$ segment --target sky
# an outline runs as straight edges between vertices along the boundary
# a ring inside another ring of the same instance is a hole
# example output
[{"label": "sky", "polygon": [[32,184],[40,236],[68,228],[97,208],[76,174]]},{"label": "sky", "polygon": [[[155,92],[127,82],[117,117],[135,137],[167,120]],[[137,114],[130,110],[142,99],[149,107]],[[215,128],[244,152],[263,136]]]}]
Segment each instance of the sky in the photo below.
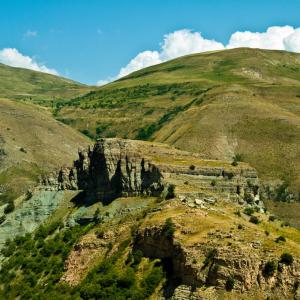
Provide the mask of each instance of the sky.
[{"label": "sky", "polygon": [[0,0],[0,62],[11,66],[22,67],[63,76],[87,84],[103,84],[126,75],[138,69],[191,53],[246,46],[268,49],[276,49],[300,52],[300,0],[211,0],[207,1],[201,0],[84,0]]}]

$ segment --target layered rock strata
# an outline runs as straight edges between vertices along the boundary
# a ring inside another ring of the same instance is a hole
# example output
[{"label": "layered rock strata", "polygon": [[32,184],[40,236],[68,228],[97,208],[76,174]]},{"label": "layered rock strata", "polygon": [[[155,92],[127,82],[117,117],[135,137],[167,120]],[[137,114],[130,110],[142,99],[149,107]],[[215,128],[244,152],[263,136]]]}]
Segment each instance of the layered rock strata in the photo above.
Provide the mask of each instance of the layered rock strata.
[{"label": "layered rock strata", "polygon": [[201,197],[205,194],[210,195],[217,195],[239,201],[244,199],[246,194],[251,201],[259,202],[259,183],[256,170],[241,162],[236,166],[232,166],[230,162],[215,161],[202,159],[201,155],[178,150],[166,145],[139,141],[115,139],[101,139],[97,141],[92,149],[80,150],[78,159],[74,163],[73,167],[66,167],[41,179],[42,187],[51,190],[84,190],[92,198],[105,202],[109,202],[118,197],[144,195],[159,196],[166,192],[171,184],[176,187],[177,194],[191,194],[190,189],[194,197]]}]

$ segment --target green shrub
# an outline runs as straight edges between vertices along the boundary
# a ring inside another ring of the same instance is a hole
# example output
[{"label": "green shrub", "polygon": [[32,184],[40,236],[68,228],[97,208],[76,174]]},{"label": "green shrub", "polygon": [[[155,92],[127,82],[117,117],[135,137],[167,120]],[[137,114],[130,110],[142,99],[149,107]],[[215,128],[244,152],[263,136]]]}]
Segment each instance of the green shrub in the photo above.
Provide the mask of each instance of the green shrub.
[{"label": "green shrub", "polygon": [[244,202],[245,200],[248,204],[252,204],[254,201],[253,197],[249,192],[245,192],[244,197]]},{"label": "green shrub", "polygon": [[142,299],[145,299],[152,295],[155,289],[164,277],[164,273],[162,267],[158,266],[159,267],[154,267],[148,275],[143,280],[141,284],[144,290],[144,295],[146,297]]},{"label": "green shrub", "polygon": [[238,210],[239,211],[236,211],[233,213],[239,217],[241,217],[241,212]]},{"label": "green shrub", "polygon": [[104,230],[97,230],[95,233],[97,237],[97,238],[102,239],[103,238],[105,233]]},{"label": "green shrub", "polygon": [[275,241],[277,243],[282,242],[286,242],[286,238],[284,236],[280,236],[276,238]]},{"label": "green shrub", "polygon": [[274,275],[277,268],[277,266],[276,262],[272,261],[268,261],[265,265],[263,271],[263,276],[266,277],[270,277]]},{"label": "green shrub", "polygon": [[191,170],[195,170],[195,165],[190,165],[189,168]]},{"label": "green shrub", "polygon": [[269,220],[270,222],[274,222],[276,219],[277,218],[273,215],[271,215],[270,217],[269,215]]},{"label": "green shrub", "polygon": [[163,230],[165,235],[168,239],[173,239],[175,231],[175,226],[171,218],[167,218],[169,219],[166,219]]},{"label": "green shrub", "polygon": [[204,261],[204,266],[206,266],[212,262],[213,262],[214,258],[216,257],[218,253],[216,248],[212,248],[214,249],[210,249],[207,253]]},{"label": "green shrub", "polygon": [[294,259],[293,260],[293,256],[289,253],[284,253],[281,255],[280,262],[287,265],[291,265],[292,264]]},{"label": "green shrub", "polygon": [[95,140],[95,136],[90,132],[88,131],[90,130],[84,129],[82,130],[80,130],[80,132],[88,137],[93,140],[94,138]]},{"label": "green shrub", "polygon": [[251,215],[250,219],[248,220],[252,223],[255,224],[259,224],[260,222],[259,218],[256,216]]},{"label": "green shrub", "polygon": [[143,252],[140,250],[135,250],[132,254],[133,259],[133,263],[134,265],[138,265],[141,261],[143,257]]},{"label": "green shrub", "polygon": [[232,278],[228,278],[226,282],[225,287],[226,291],[232,291],[234,287],[235,282],[234,278],[230,277]]},{"label": "green shrub", "polygon": [[5,208],[4,209],[4,213],[7,214],[13,212],[15,208],[14,201],[12,200],[10,200],[7,204]]},{"label": "green shrub", "polygon": [[220,265],[218,264],[214,264],[211,269],[211,272],[214,274],[218,273],[218,272],[220,269]]},{"label": "green shrub", "polygon": [[175,185],[173,184],[169,184],[167,188],[167,193],[165,199],[166,197],[166,201],[167,200],[175,198],[176,194],[175,196]]},{"label": "green shrub", "polygon": [[254,207],[246,207],[243,212],[245,212],[243,213],[247,215],[250,216],[255,212],[253,208]]},{"label": "green shrub", "polygon": [[211,182],[211,186],[215,187],[216,185],[216,180],[212,180]]}]

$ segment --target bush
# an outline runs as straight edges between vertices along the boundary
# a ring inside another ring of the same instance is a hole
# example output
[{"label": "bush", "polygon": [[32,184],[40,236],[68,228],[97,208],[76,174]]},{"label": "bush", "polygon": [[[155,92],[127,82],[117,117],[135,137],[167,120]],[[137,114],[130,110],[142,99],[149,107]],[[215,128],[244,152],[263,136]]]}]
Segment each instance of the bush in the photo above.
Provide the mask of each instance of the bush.
[{"label": "bush", "polygon": [[214,264],[211,269],[211,272],[214,274],[218,273],[218,272],[220,269],[220,265],[218,264]]},{"label": "bush", "polygon": [[12,212],[13,210],[14,212],[15,207],[14,203],[11,199],[11,201],[9,201],[4,209],[4,213],[7,214]]},{"label": "bush", "polygon": [[282,242],[286,242],[286,238],[284,236],[280,236],[276,238],[275,241],[277,243]]},{"label": "bush", "polygon": [[240,229],[240,230],[244,228],[242,224],[238,224],[238,229]]},{"label": "bush", "polygon": [[239,217],[241,217],[241,212],[238,210],[239,211],[236,211],[233,213]]},{"label": "bush", "polygon": [[143,252],[141,250],[137,250],[132,253],[133,263],[134,265],[138,265],[141,261],[143,257]]},{"label": "bush", "polygon": [[243,213],[247,215],[250,216],[255,212],[253,208],[251,207],[246,207],[243,212],[245,212]]},{"label": "bush", "polygon": [[164,275],[162,267],[154,267],[151,271],[142,282],[142,284],[141,284],[144,289],[145,292],[144,293],[145,299],[152,295],[155,289],[159,283],[163,278]]},{"label": "bush", "polygon": [[273,261],[268,261],[265,265],[263,271],[263,276],[266,277],[270,277],[274,275],[277,268],[277,264]]},{"label": "bush", "polygon": [[227,279],[225,286],[226,291],[232,291],[234,287],[235,281],[233,278],[228,278],[230,279]]},{"label": "bush", "polygon": [[169,184],[171,185],[168,185],[166,197],[166,201],[167,200],[175,198],[175,185],[173,184]]},{"label": "bush", "polygon": [[211,182],[211,186],[215,187],[216,185],[216,180],[212,180]]},{"label": "bush", "polygon": [[280,260],[281,261],[279,262],[287,265],[291,265],[293,262],[293,256],[291,254],[287,253],[283,253],[281,256]]},{"label": "bush", "polygon": [[206,266],[210,263],[213,262],[214,258],[216,257],[218,253],[216,248],[212,248],[214,249],[209,250],[207,254],[206,255],[204,262],[204,266]]},{"label": "bush", "polygon": [[270,217],[269,215],[269,220],[270,222],[274,222],[276,219],[277,218],[273,215],[271,215]]},{"label": "bush", "polygon": [[232,166],[237,166],[238,164],[238,163],[235,159],[232,163]]},{"label": "bush", "polygon": [[244,201],[245,201],[249,204],[253,203],[254,201],[253,197],[249,192],[245,192],[244,197]]},{"label": "bush", "polygon": [[259,218],[256,216],[254,216],[252,215],[249,220],[251,223],[255,224],[259,224],[260,222]]},{"label": "bush", "polygon": [[195,165],[190,165],[189,168],[191,170],[195,170]]},{"label": "bush", "polygon": [[97,238],[102,239],[103,238],[105,233],[104,230],[97,230],[95,233]]},{"label": "bush", "polygon": [[169,219],[166,219],[163,230],[164,230],[165,236],[169,239],[173,239],[175,231],[175,226],[171,218],[167,218]]}]

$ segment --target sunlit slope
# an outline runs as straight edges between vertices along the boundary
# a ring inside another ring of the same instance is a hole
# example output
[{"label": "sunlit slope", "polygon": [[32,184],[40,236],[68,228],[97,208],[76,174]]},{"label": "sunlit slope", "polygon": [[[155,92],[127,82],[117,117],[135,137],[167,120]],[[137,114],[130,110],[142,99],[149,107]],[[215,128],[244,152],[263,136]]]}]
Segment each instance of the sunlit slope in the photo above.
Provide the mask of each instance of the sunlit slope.
[{"label": "sunlit slope", "polygon": [[11,67],[0,63],[0,97],[18,99],[30,101],[35,100],[35,101],[71,98],[82,94],[90,89],[89,87],[71,80],[49,74],[39,72],[26,69]]},{"label": "sunlit slope", "polygon": [[244,160],[256,167],[263,179],[283,179],[290,182],[294,187],[299,186],[300,162],[300,54],[286,52],[242,48],[191,55],[180,58],[136,72],[122,79],[91,92],[82,97],[67,101],[57,115],[61,120],[93,136],[117,136],[152,140],[169,143],[182,149],[204,153],[207,157],[225,159],[241,154]]},{"label": "sunlit slope", "polygon": [[0,202],[13,198],[26,191],[26,189],[37,181],[39,175],[44,172],[48,172],[65,164],[69,164],[76,158],[78,147],[83,146],[87,146],[89,142],[87,138],[73,129],[54,120],[52,116],[44,109],[28,104],[23,104],[15,101],[0,99]]}]

